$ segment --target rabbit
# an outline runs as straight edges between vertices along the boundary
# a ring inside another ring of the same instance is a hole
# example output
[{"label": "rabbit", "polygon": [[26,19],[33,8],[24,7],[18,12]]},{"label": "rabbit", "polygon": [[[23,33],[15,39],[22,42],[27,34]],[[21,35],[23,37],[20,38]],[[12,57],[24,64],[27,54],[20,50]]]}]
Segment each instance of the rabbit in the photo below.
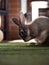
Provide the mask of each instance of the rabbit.
[{"label": "rabbit", "polygon": [[[32,22],[31,20],[29,24],[27,20],[27,19],[21,11],[19,15],[19,20],[15,19],[17,18],[12,18],[12,20],[15,24],[19,26],[19,34],[22,39],[26,42],[32,41],[31,43],[34,43],[35,43],[35,45],[41,44],[45,42],[45,41],[49,35],[49,18],[44,16],[40,16]],[[34,40],[34,42],[33,42],[33,38]]]}]

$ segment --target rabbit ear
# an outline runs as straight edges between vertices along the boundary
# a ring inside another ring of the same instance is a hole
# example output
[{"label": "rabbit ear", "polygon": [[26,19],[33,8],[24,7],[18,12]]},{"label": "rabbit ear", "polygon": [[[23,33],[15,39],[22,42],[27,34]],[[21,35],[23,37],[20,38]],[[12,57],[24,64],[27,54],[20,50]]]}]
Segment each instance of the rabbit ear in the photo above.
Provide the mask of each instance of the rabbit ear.
[{"label": "rabbit ear", "polygon": [[21,24],[24,24],[25,26],[25,23],[27,20],[23,13],[21,11],[20,14],[19,18],[21,22]]},{"label": "rabbit ear", "polygon": [[14,18],[12,18],[12,20],[15,24],[20,25],[20,21],[19,23],[18,19]]}]

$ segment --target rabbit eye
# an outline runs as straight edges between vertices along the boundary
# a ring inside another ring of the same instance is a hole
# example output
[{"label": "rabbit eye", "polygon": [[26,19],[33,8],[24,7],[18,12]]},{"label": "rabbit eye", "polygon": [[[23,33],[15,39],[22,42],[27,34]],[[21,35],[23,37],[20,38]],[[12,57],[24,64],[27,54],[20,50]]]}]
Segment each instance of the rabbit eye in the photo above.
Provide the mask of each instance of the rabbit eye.
[{"label": "rabbit eye", "polygon": [[22,37],[24,33],[22,29],[20,32],[20,33]]},{"label": "rabbit eye", "polygon": [[23,30],[21,30],[21,33],[23,33]]}]

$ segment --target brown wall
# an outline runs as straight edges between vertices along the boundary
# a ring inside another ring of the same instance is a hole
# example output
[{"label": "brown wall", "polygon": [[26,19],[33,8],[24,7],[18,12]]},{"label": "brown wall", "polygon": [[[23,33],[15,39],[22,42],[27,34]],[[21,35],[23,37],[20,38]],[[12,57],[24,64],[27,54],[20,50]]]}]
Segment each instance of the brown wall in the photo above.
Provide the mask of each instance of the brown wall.
[{"label": "brown wall", "polygon": [[15,25],[12,21],[12,19],[13,17],[18,18],[18,15],[20,11],[21,7],[21,0],[9,0],[8,8],[9,7],[8,9],[9,13],[9,39],[16,39],[20,38],[19,34],[18,33],[18,26]]},{"label": "brown wall", "polygon": [[[8,0],[8,21],[7,21],[9,26],[7,27],[9,27],[8,32],[8,36],[7,36],[9,40],[19,39],[20,37],[18,31],[18,26],[12,22],[12,18],[14,17],[18,19],[19,17],[19,13],[21,9],[21,0]],[[1,28],[4,32],[5,31],[4,26],[5,22],[4,24],[4,16],[2,16],[2,24]]]}]

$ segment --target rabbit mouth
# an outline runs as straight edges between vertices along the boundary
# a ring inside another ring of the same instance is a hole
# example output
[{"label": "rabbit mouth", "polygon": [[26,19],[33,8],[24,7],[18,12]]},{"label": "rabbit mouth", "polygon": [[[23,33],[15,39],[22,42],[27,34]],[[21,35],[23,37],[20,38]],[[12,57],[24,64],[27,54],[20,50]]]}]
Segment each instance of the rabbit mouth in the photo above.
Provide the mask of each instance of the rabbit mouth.
[{"label": "rabbit mouth", "polygon": [[27,37],[26,37],[24,41],[26,42],[30,40],[32,38],[29,36]]}]

